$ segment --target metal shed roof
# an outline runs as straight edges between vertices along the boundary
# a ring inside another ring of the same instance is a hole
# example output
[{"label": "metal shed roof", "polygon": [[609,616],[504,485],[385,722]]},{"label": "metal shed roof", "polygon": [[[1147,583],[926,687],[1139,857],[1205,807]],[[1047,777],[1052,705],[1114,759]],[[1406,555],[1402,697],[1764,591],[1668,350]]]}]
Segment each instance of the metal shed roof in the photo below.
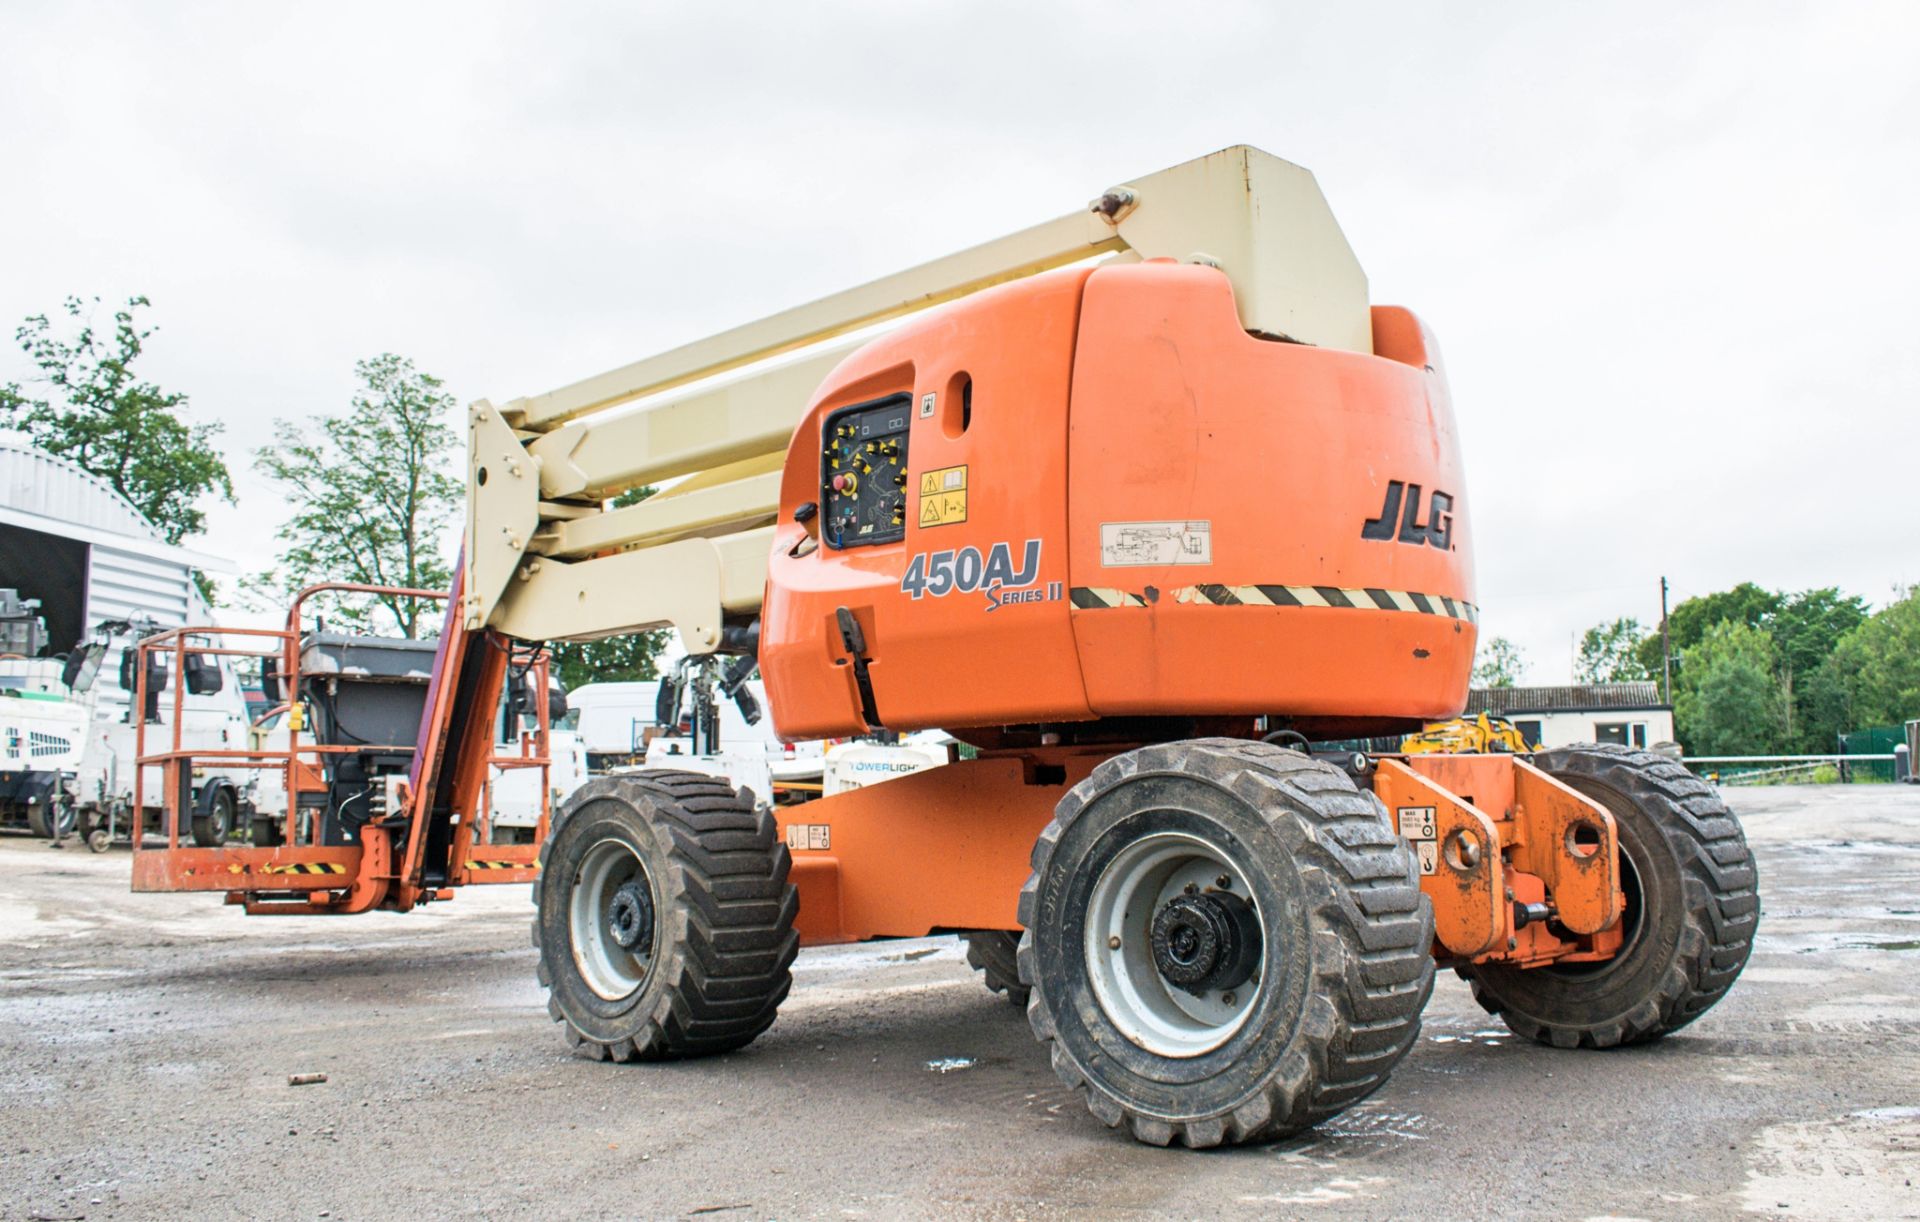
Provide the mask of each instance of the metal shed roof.
[{"label": "metal shed roof", "polygon": [[1470,692],[1465,712],[1470,715],[1481,713],[1500,714],[1627,710],[1653,710],[1669,708],[1660,700],[1657,683],[1650,681],[1606,684],[1523,687],[1477,688]]},{"label": "metal shed roof", "polygon": [[104,480],[63,459],[26,446],[0,441],[0,521],[212,572],[231,572],[233,567],[228,561],[165,542],[150,522],[135,507]]}]

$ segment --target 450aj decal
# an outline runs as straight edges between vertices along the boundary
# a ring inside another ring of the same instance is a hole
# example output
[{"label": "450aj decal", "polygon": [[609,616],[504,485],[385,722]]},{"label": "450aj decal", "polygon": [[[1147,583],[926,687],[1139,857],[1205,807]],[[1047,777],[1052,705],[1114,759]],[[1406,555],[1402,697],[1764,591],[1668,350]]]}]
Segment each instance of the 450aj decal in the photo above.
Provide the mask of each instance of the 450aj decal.
[{"label": "450aj decal", "polygon": [[1013,603],[1054,601],[1063,597],[1062,582],[1036,583],[1042,552],[1041,540],[1026,540],[1020,566],[1015,569],[1011,545],[1003,542],[993,544],[984,555],[974,546],[914,555],[899,586],[916,601],[924,596],[941,597],[953,592],[968,593],[978,590],[987,594],[988,612]]}]

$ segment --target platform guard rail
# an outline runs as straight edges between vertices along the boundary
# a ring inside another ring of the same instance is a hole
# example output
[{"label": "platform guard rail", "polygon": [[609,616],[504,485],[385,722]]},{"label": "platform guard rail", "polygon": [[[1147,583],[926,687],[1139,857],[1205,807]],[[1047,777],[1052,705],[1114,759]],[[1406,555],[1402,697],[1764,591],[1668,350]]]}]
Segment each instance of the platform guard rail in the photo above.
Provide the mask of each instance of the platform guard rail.
[{"label": "platform guard rail", "polygon": [[[331,581],[303,588],[292,600],[284,629],[190,626],[164,631],[139,641],[134,711],[147,710],[153,659],[171,657],[172,723],[163,748],[149,751],[147,718],[139,717],[136,730],[135,811],[147,810],[147,769],[159,769],[162,847],[148,847],[139,821],[132,837],[134,891],[220,891],[250,911],[323,912],[353,906],[348,891],[410,881],[400,873],[409,855],[393,854],[389,862],[363,862],[367,852],[390,856],[385,835],[354,845],[321,845],[322,819],[301,820],[299,794],[323,790],[326,757],[372,751],[417,756],[419,744],[327,744],[301,741],[301,720],[289,715],[287,748],[192,749],[183,743],[186,659],[189,654],[277,661],[289,702],[297,704],[301,677],[302,610],[309,600],[321,594],[369,594],[447,601],[449,592]],[[548,657],[543,649],[515,648],[513,659],[528,677],[537,719],[532,735],[519,734],[517,753],[489,753],[486,771],[531,768],[540,770],[540,812],[532,844],[489,845],[489,814],[484,805],[453,815],[467,825],[451,844],[445,886],[530,882],[538,872],[537,853],[550,825]],[[276,845],[202,847],[181,844],[183,821],[191,817],[193,775],[213,763],[223,768],[280,769],[285,779],[286,809]],[[395,802],[370,826],[400,833],[417,808],[402,782]],[[423,718],[431,718],[438,682],[431,686]],[[446,890],[434,890],[429,898],[448,898]]]}]

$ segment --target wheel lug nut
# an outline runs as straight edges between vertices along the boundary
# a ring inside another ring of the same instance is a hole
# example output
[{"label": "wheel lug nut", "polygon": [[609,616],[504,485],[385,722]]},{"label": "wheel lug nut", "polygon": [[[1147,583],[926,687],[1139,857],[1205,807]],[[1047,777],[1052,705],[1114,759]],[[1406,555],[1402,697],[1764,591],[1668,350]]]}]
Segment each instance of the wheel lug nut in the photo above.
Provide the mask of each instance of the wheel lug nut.
[{"label": "wheel lug nut", "polygon": [[1223,994],[1222,999],[1223,1004],[1230,1006],[1236,1004],[1236,993],[1229,991]]},{"label": "wheel lug nut", "polygon": [[1116,951],[1120,949],[1122,944],[1121,938],[1117,935],[1109,936],[1108,943],[1109,948]]},{"label": "wheel lug nut", "polygon": [[1232,879],[1230,875],[1226,874],[1222,874],[1217,878],[1216,883],[1217,888],[1223,890],[1231,890],[1232,886]]},{"label": "wheel lug nut", "polygon": [[1189,895],[1197,894],[1198,890],[1198,885],[1190,882],[1183,888],[1183,893]]}]

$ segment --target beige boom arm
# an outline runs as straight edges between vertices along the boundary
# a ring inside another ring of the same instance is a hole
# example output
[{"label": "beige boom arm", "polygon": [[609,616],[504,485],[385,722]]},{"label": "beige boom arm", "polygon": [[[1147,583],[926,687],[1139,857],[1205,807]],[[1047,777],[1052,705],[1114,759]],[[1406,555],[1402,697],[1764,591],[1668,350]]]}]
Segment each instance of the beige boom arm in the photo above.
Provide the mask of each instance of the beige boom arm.
[{"label": "beige boom arm", "polygon": [[[1256,334],[1363,352],[1372,351],[1366,279],[1310,172],[1249,147],[1236,146],[1111,189],[1081,211],[534,397],[471,406],[464,619],[529,640],[592,639],[671,624],[691,654],[717,650],[724,618],[754,612],[763,592],[782,461],[793,430],[822,379],[857,345],[840,337],[1012,280],[1101,255],[1195,261],[1220,266],[1232,283],[1243,327]],[[607,500],[632,487],[678,481],[641,504],[608,511]]]}]

